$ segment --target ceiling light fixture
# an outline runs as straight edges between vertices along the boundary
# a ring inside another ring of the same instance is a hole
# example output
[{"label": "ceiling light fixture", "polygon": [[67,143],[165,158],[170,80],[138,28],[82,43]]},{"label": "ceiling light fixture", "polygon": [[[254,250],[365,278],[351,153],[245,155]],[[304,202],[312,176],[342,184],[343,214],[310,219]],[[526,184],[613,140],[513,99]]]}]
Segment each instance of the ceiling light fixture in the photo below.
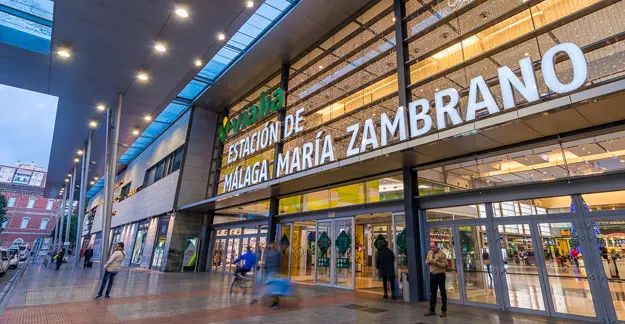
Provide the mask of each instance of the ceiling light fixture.
[{"label": "ceiling light fixture", "polygon": [[152,116],[148,114],[144,116],[144,120],[146,121],[150,121],[152,120]]},{"label": "ceiling light fixture", "polygon": [[181,7],[177,7],[174,12],[175,12],[176,15],[183,18],[187,18],[189,15],[188,11],[185,8]]},{"label": "ceiling light fixture", "polygon": [[75,158],[74,161],[76,163],[78,163],[80,160],[77,158]]},{"label": "ceiling light fixture", "polygon": [[83,150],[78,150],[77,153],[77,155],[82,156],[83,154]]},{"label": "ceiling light fixture", "polygon": [[69,181],[69,179],[66,178],[65,181],[67,184]]},{"label": "ceiling light fixture", "polygon": [[248,0],[250,1],[247,1],[246,6],[249,8],[253,8],[254,6],[254,2],[252,0]]},{"label": "ceiling light fixture", "polygon": [[90,184],[93,185],[96,183],[93,181],[91,181]]},{"label": "ceiling light fixture", "polygon": [[198,58],[194,60],[194,65],[198,67],[201,67],[203,65],[203,61],[200,59]]},{"label": "ceiling light fixture", "polygon": [[71,52],[69,48],[65,47],[59,47],[56,52],[58,56],[64,59],[67,59],[71,57]]},{"label": "ceiling light fixture", "polygon": [[106,106],[103,104],[97,104],[96,107],[97,110],[102,112],[106,110]]},{"label": "ceiling light fixture", "polygon": [[71,177],[72,176],[71,173],[68,173],[68,177]]},{"label": "ceiling light fixture", "polygon": [[142,81],[147,81],[149,80],[149,76],[147,72],[143,71],[141,71],[137,73],[137,78]]},{"label": "ceiling light fixture", "polygon": [[89,124],[88,124],[90,128],[96,128],[98,126],[98,122],[94,120],[89,121]]},{"label": "ceiling light fixture", "polygon": [[159,52],[163,53],[167,51],[167,50],[166,46],[162,43],[159,42],[155,44],[154,49]]},{"label": "ceiling light fixture", "polygon": [[137,129],[133,129],[132,134],[136,136],[140,135],[139,134],[139,130]]},{"label": "ceiling light fixture", "polygon": [[226,37],[225,34],[221,33],[219,33],[217,37],[218,39],[223,41],[223,39],[224,41]]},{"label": "ceiling light fixture", "polygon": [[99,180],[99,177],[95,176],[94,179],[95,180],[97,180],[95,181]]}]

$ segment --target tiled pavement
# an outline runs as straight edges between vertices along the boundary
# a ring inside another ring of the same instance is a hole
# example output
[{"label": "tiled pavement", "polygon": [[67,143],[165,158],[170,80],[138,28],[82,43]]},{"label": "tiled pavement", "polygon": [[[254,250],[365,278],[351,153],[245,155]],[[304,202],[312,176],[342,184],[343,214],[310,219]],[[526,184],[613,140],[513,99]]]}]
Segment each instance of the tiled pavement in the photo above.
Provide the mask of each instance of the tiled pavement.
[{"label": "tiled pavement", "polygon": [[525,324],[544,323],[577,323],[570,321],[556,320],[542,317],[500,312],[482,308],[455,305],[451,304],[448,319],[422,317],[426,310],[427,304],[413,304],[396,301],[383,301],[376,295],[327,288],[297,287],[297,296],[284,298],[281,310],[268,309],[269,299],[250,306],[251,292],[236,292],[230,296],[228,292],[229,276],[207,273],[161,273],[135,268],[124,268],[115,280],[111,300],[92,300],[97,290],[97,268],[72,270],[67,264],[59,271],[44,268],[37,264],[31,264],[23,279],[15,288],[0,318],[0,323],[51,323],[137,323],[155,324],[164,323],[311,323],[319,324],[340,323],[408,323],[412,324],[439,323],[521,323]]}]

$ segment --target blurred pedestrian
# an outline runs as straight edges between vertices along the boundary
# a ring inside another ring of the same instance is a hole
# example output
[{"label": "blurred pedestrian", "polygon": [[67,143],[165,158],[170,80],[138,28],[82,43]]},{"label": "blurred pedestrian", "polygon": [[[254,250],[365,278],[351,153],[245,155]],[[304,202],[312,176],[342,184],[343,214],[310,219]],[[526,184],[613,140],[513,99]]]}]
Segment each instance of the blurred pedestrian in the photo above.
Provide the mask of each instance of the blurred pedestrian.
[{"label": "blurred pedestrian", "polygon": [[93,256],[93,250],[91,246],[89,246],[84,252],[84,262],[83,267],[91,267],[92,261],[91,263],[91,259]]},{"label": "blurred pedestrian", "polygon": [[65,255],[64,250],[61,250],[55,257],[56,266],[55,270],[59,270],[62,263]]},{"label": "blurred pedestrian", "polygon": [[275,242],[270,242],[268,249],[264,252],[265,262],[265,278],[267,286],[272,290],[272,294],[274,298],[271,308],[278,309],[280,306],[280,298],[276,288],[277,276],[280,270],[280,260],[281,258],[280,253],[275,246]]},{"label": "blurred pedestrian", "polygon": [[125,257],[124,248],[124,242],[119,242],[115,251],[109,258],[107,262],[105,263],[103,268],[105,272],[98,294],[95,298],[96,299],[100,298],[108,281],[108,285],[106,291],[105,298],[110,298],[110,293],[115,277],[120,270],[121,269],[121,265]]},{"label": "blurred pedestrian", "polygon": [[376,266],[379,271],[379,276],[383,281],[384,299],[388,299],[388,294],[387,292],[388,284],[390,281],[390,285],[391,295],[393,300],[397,299],[395,292],[395,271],[394,267],[395,257],[392,251],[388,247],[388,243],[384,242],[379,250],[376,262]]}]

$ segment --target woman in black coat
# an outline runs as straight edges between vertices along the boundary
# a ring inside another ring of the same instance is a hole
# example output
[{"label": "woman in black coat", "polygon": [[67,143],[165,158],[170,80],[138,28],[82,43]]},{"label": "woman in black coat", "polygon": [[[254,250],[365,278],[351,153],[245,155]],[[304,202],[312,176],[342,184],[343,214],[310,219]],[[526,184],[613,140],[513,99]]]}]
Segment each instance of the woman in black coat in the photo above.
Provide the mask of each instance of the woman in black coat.
[{"label": "woman in black coat", "polygon": [[387,291],[388,287],[387,283],[390,282],[390,284],[392,299],[396,299],[395,293],[395,269],[394,267],[395,257],[392,251],[388,248],[388,244],[386,242],[378,251],[378,256],[376,262],[376,266],[379,271],[379,276],[383,279],[384,298],[388,300],[388,295]]}]

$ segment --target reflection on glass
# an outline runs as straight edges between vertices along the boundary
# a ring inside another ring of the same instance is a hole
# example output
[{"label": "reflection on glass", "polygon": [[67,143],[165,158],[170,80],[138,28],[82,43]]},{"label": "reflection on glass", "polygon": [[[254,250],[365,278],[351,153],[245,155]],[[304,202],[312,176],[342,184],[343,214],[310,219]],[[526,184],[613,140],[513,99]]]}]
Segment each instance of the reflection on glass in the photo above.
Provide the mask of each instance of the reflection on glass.
[{"label": "reflection on glass", "polygon": [[613,221],[599,221],[593,223],[593,249],[596,245],[600,252],[604,271],[607,279],[615,310],[619,320],[625,320],[625,292],[625,255],[625,221],[621,220]]},{"label": "reflection on glass", "polygon": [[236,265],[233,264],[233,261],[238,258],[239,254],[240,240],[240,238],[236,238],[232,239],[228,239],[226,258],[225,268],[225,272],[233,273],[236,269]]},{"label": "reflection on glass", "polygon": [[143,249],[147,233],[147,230],[138,230],[133,251],[132,264],[140,264],[142,259],[143,253]]},{"label": "reflection on glass", "polygon": [[426,218],[427,222],[454,220],[470,219],[487,218],[485,207],[485,205],[467,205],[465,206],[460,206],[450,207],[435,209],[430,209],[426,211]]},{"label": "reflection on glass", "polygon": [[334,252],[334,273],[335,279],[334,285],[344,287],[352,287],[352,272],[353,242],[352,235],[353,231],[352,224],[353,219],[347,219],[345,220],[339,220],[335,221]]},{"label": "reflection on glass", "polygon": [[310,284],[314,283],[314,263],[313,259],[314,255],[316,237],[315,226],[315,221],[309,221],[307,222],[297,222],[293,223],[293,232],[291,255],[291,280],[297,282]]},{"label": "reflection on glass", "polygon": [[466,289],[466,301],[482,303],[495,304],[496,302],[493,279],[490,267],[490,255],[486,239],[484,226],[459,226],[459,240],[462,256],[462,261],[464,278],[464,282]]},{"label": "reflection on glass", "polygon": [[401,292],[402,286],[401,275],[403,273],[408,273],[408,267],[407,262],[408,257],[406,237],[407,233],[406,232],[405,217],[404,213],[399,215],[394,215],[395,228],[393,233],[394,235],[394,241],[396,260],[396,278],[398,278],[399,286]]},{"label": "reflection on glass", "polygon": [[330,262],[332,243],[331,221],[317,221],[317,232],[318,234],[316,242],[316,247],[317,249],[315,254],[316,260],[316,283],[331,285],[331,275],[330,270],[331,262]]},{"label": "reflection on glass", "polygon": [[545,263],[554,306],[556,312],[570,314],[594,317],[595,312],[585,266],[583,254],[578,238],[577,229],[571,222],[563,222],[559,223],[539,223],[541,241],[545,256]]},{"label": "reflection on glass", "polygon": [[429,228],[430,242],[436,242],[440,250],[444,252],[447,257],[448,265],[446,269],[446,287],[448,299],[455,300],[460,300],[460,291],[458,279],[458,274],[456,264],[456,252],[455,252],[453,232],[452,228],[444,227],[439,228]]},{"label": "reflection on glass", "polygon": [[215,241],[215,245],[214,249],[211,269],[215,271],[223,271],[223,267],[224,263],[223,264],[225,254],[225,250],[226,240],[224,239],[218,239]]},{"label": "reflection on glass", "polygon": [[508,225],[499,225],[498,230],[500,242],[500,252],[504,261],[504,266],[506,273],[506,278],[509,298],[511,307],[522,308],[536,310],[545,310],[544,303],[535,255],[534,242],[532,241],[530,228],[529,224],[512,224]]},{"label": "reflection on glass", "polygon": [[279,249],[281,257],[280,264],[280,269],[279,276],[285,278],[289,278],[289,271],[290,267],[289,263],[290,259],[292,243],[291,234],[291,224],[280,225],[280,232],[278,237],[277,248]]}]

